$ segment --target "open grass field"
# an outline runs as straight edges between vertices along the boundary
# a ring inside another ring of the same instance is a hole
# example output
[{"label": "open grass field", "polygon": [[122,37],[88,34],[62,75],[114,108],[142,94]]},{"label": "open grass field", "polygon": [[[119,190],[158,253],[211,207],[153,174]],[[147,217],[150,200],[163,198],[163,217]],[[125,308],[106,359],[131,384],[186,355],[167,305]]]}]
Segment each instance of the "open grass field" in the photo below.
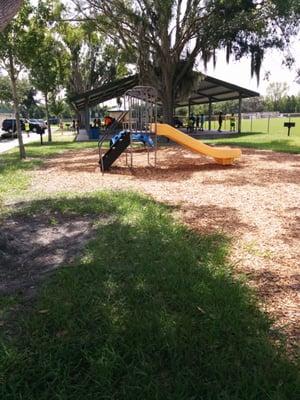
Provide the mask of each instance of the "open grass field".
[{"label": "open grass field", "polygon": [[220,145],[224,144],[244,148],[251,148],[265,150],[269,150],[290,153],[300,153],[300,132],[289,137],[285,134],[272,132],[268,134],[269,133],[254,132],[256,133],[243,133],[230,138],[217,139],[213,140],[205,140],[206,143],[212,143]]},{"label": "open grass field", "polygon": [[252,123],[250,119],[244,119],[242,122],[242,130],[246,132],[256,132],[269,133],[273,134],[278,135],[278,134],[287,135],[287,128],[283,127],[285,122],[295,122],[296,125],[295,128],[291,128],[291,136],[300,137],[300,117],[280,117],[276,118],[269,118],[271,119],[265,118],[258,119],[252,118]]},{"label": "open grass field", "polygon": [[[2,206],[0,238],[0,397],[6,400],[151,399],[255,400],[260,399],[289,400],[300,397],[300,384],[298,355],[299,331],[298,265],[299,255],[299,155],[244,149],[242,160],[234,166],[222,167],[205,158],[173,146],[159,149],[157,169],[147,168],[144,151],[136,151],[133,170],[126,168],[123,156],[105,176],[99,173],[96,143],[72,143],[72,137],[56,136],[54,144],[42,146],[36,143],[27,145],[28,161],[19,162],[17,149],[0,156],[0,197]],[[276,149],[276,145],[262,134],[242,136],[243,147],[259,146],[263,149]],[[282,141],[278,150],[295,152],[299,143]],[[237,145],[240,138],[228,139]]]},{"label": "open grass field", "polygon": [[[250,133],[254,132],[269,133],[273,135],[280,135],[287,136],[287,128],[284,127],[284,122],[295,122],[296,126],[291,129],[291,136],[300,137],[300,117],[290,117],[292,118],[285,117],[263,118],[256,118],[252,117],[251,119],[242,119],[242,132]],[[225,130],[230,130],[229,120],[225,120],[223,128]],[[218,127],[217,121],[215,119],[212,123],[212,129],[216,130]],[[205,126],[207,129],[208,124],[206,121]]]},{"label": "open grass field", "polygon": [[[300,153],[300,118],[291,118],[291,121],[296,122],[296,127],[291,129],[291,133],[289,137],[287,134],[287,128],[283,128],[283,123],[289,121],[289,118],[270,118],[269,131],[268,133],[268,118],[263,119],[253,119],[251,127],[251,120],[242,120],[242,133],[231,138],[226,138],[211,140],[204,140],[208,143],[212,143],[220,145],[224,144],[244,148],[250,148],[266,150],[270,150],[291,153]],[[224,130],[229,130],[229,123],[227,120],[224,125]],[[217,129],[218,126],[215,120],[212,124],[212,129]]]}]

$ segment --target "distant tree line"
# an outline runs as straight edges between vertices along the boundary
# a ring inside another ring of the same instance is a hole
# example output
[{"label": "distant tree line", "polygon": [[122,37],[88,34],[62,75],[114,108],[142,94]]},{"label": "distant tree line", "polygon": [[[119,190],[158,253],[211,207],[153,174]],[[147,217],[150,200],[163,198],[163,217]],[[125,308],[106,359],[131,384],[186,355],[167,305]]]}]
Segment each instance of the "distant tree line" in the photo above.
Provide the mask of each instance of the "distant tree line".
[{"label": "distant tree line", "polygon": [[[267,89],[267,95],[242,100],[242,112],[245,113],[272,112],[287,113],[300,113],[300,91],[298,95],[288,95],[289,88],[286,83],[274,82],[269,85]],[[238,100],[230,101],[215,103],[213,105],[213,113],[218,113],[221,111],[226,114],[237,113],[238,111]],[[197,114],[201,113],[208,114],[208,105],[193,106],[192,111]],[[188,110],[187,106],[177,110],[176,114],[184,116],[187,115]]]},{"label": "distant tree line", "polygon": [[[38,91],[26,77],[18,80],[17,86],[18,90],[20,106],[20,116],[23,118],[27,118],[46,119],[46,114],[45,106],[41,101],[38,95]],[[14,113],[13,101],[13,97],[10,82],[8,76],[0,76],[0,113]],[[50,113],[52,117],[59,117],[65,119],[71,118],[73,114],[70,106],[65,99],[59,98],[59,96],[51,96],[49,106]]]}]

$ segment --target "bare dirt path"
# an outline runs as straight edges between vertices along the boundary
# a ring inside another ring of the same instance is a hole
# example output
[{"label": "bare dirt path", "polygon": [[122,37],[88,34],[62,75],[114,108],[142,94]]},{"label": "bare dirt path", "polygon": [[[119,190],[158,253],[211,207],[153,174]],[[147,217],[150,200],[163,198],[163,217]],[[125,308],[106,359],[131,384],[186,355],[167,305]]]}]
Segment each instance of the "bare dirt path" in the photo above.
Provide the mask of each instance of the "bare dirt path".
[{"label": "bare dirt path", "polygon": [[300,242],[300,155],[294,155],[267,151],[243,150],[243,156],[239,163],[234,166],[225,167],[214,164],[211,160],[176,147],[170,147],[158,150],[158,169],[147,168],[147,157],[143,150],[134,155],[134,169],[128,169],[125,165],[125,156],[120,158],[110,172],[103,176],[99,172],[97,150],[86,150],[67,153],[48,160],[43,168],[33,173],[32,190],[52,194],[59,191],[71,191],[81,193],[105,189],[127,189],[136,190],[151,195],[154,199],[179,206],[178,216],[198,232],[205,233],[218,231],[231,235],[234,239],[231,257],[237,271],[248,275],[249,282],[257,288],[262,300],[262,307],[275,316],[279,326],[288,333],[291,343],[296,343],[300,338]]}]

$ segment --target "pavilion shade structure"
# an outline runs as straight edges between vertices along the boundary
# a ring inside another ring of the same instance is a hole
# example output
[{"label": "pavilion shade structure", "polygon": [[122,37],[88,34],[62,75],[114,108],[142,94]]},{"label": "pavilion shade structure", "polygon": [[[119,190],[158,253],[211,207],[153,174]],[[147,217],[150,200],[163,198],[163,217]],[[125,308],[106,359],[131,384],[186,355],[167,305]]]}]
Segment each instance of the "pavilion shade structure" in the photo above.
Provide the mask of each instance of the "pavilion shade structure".
[{"label": "pavilion shade structure", "polygon": [[[186,98],[180,98],[176,100],[176,107],[188,106],[188,113],[190,114],[192,105],[203,104],[209,104],[209,117],[208,115],[209,130],[211,130],[212,108],[213,103],[231,100],[239,100],[238,111],[238,132],[241,132],[241,113],[242,99],[259,96],[259,93],[255,92],[233,84],[199,73],[201,77],[197,85]],[[78,111],[85,110],[89,116],[89,108],[93,107],[99,104],[124,95],[129,90],[140,84],[139,74],[134,75],[105,84],[97,88],[74,97],[70,99],[73,104]],[[89,118],[86,118],[87,122],[85,126],[89,127]],[[158,97],[158,105],[161,104]]]},{"label": "pavilion shade structure", "polygon": [[[212,103],[230,100],[239,100],[244,98],[255,97],[259,96],[259,93],[232,84],[224,81],[201,74],[203,78],[198,84],[196,89],[192,92],[188,98],[184,98],[176,100],[176,107],[191,105]],[[136,74],[122,79],[116,80],[110,83],[105,84],[95,89],[73,97],[71,100],[74,105],[78,110],[82,110],[88,107],[92,107],[104,102],[124,95],[127,90],[131,89],[139,84],[139,75]]]},{"label": "pavilion shade structure", "polygon": [[230,100],[238,100],[244,98],[256,97],[260,95],[258,93],[233,84],[205,75],[203,75],[203,79],[199,82],[196,89],[192,92],[188,98],[182,99],[176,102],[176,107],[191,105],[201,104],[205,104]]},{"label": "pavilion shade structure", "polygon": [[19,10],[22,4],[22,0],[0,0],[0,31],[4,30],[7,24],[9,23]]},{"label": "pavilion shade structure", "polygon": [[122,79],[116,80],[110,83],[105,84],[100,87],[71,98],[71,101],[78,110],[83,110],[87,107],[93,107],[99,104],[112,99],[123,96],[127,90],[131,89],[139,84],[139,75],[133,75]]}]

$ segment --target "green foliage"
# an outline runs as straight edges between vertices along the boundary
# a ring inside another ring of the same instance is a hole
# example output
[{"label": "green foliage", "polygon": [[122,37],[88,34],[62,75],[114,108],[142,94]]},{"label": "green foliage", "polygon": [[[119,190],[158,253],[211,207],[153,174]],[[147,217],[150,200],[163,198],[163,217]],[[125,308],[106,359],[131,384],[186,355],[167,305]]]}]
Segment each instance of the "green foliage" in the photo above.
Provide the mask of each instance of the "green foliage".
[{"label": "green foliage", "polygon": [[29,50],[28,44],[30,22],[30,18],[32,15],[33,9],[28,0],[23,2],[23,5],[17,17],[6,27],[4,31],[0,33],[0,39],[1,65],[4,69],[8,70],[8,61],[9,57],[13,57],[15,66],[18,73],[24,66],[24,60],[26,57]]},{"label": "green foliage", "polygon": [[[59,86],[63,83],[65,78],[67,65],[67,57],[59,43],[50,33],[45,30],[41,30],[36,33],[39,38],[39,45],[35,46],[28,59],[27,62],[30,72],[30,77],[31,81],[36,88],[46,95],[58,90]],[[37,30],[37,27],[33,28]]]},{"label": "green foliage", "polygon": [[[39,105],[35,98],[36,94],[36,89],[32,85],[27,78],[22,78],[17,81],[17,92],[18,96],[21,115],[25,118],[41,118],[44,116],[44,112],[43,108]],[[13,97],[10,80],[8,76],[0,76],[0,103],[2,108],[12,111],[13,109]]]},{"label": "green foliage", "polygon": [[146,0],[129,2],[124,0],[112,0],[109,5],[105,2],[95,2],[91,0],[84,1],[77,1],[78,8],[86,10],[86,4],[90,6],[94,13],[98,11],[98,27],[100,31],[109,30],[111,36],[121,43],[127,52],[134,51],[136,55],[136,61],[144,83],[154,85],[157,89],[162,100],[164,117],[166,122],[171,122],[174,105],[177,96],[181,95],[183,89],[192,89],[193,85],[191,77],[197,59],[201,56],[205,66],[212,57],[216,63],[216,49],[226,48],[228,62],[231,54],[237,59],[249,54],[251,58],[251,74],[255,73],[259,79],[260,69],[265,50],[271,47],[277,47],[282,49],[287,45],[290,34],[294,33],[293,27],[297,22],[293,15],[298,8],[294,2],[286,2],[284,8],[279,0],[257,3],[247,0],[234,1],[210,0],[204,2],[200,0],[192,1],[180,1],[170,0],[166,1]]},{"label": "green foliage", "polygon": [[12,93],[10,81],[8,76],[0,76],[0,101],[2,104],[12,103],[13,98]]},{"label": "green foliage", "polygon": [[127,60],[125,52],[121,51],[117,45],[107,41],[105,34],[99,34],[95,28],[95,24],[92,20],[75,25],[64,21],[58,23],[56,29],[59,34],[65,50],[68,54],[69,62],[67,85],[68,97],[87,91],[117,78],[122,77],[128,74],[126,63]]},{"label": "green foliage", "polygon": [[50,99],[49,109],[51,113],[51,115],[61,118],[71,118],[72,114],[72,110],[71,110],[69,105],[66,101],[66,100],[61,98],[54,95]]}]

